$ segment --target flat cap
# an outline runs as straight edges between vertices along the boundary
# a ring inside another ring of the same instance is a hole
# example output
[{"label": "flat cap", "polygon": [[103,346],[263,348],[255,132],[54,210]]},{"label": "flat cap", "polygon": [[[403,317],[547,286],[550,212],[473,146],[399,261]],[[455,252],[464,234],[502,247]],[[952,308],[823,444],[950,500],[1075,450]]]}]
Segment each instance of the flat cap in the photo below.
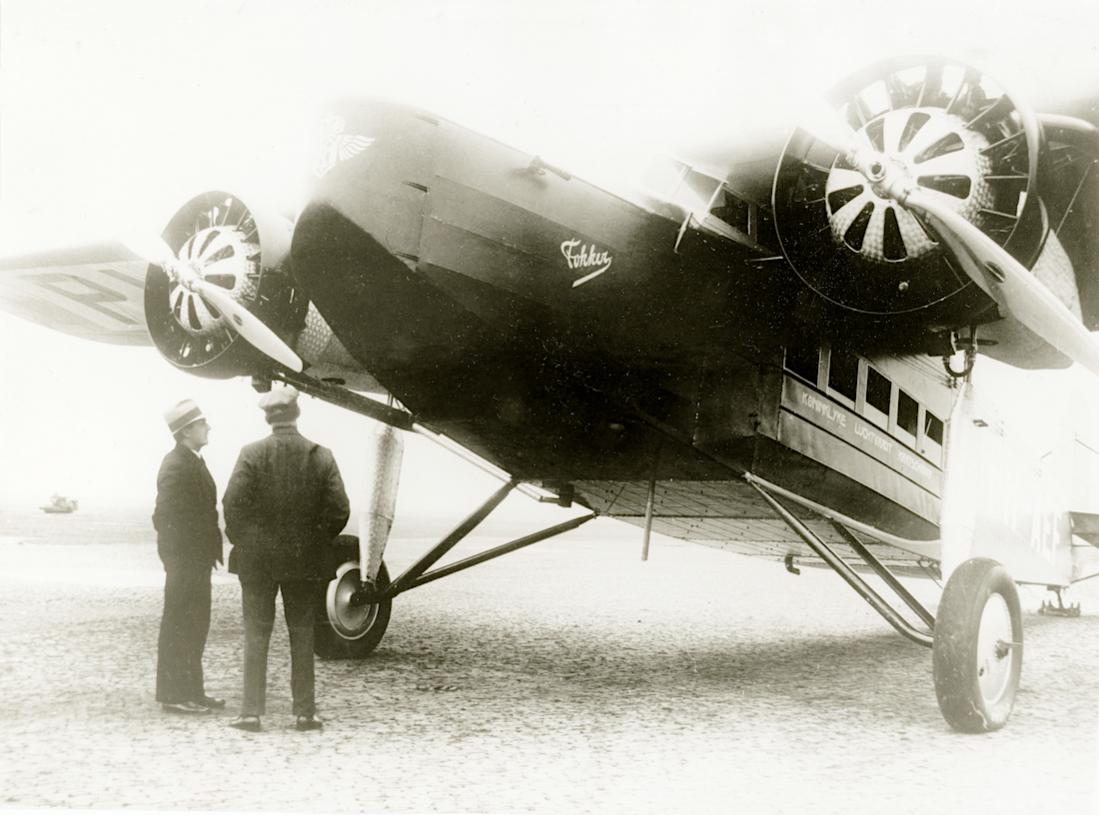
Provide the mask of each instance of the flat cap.
[{"label": "flat cap", "polygon": [[274,387],[269,391],[261,395],[258,402],[259,407],[266,411],[290,406],[297,403],[299,395],[299,391],[291,385],[284,385],[286,386],[276,388]]},{"label": "flat cap", "polygon": [[297,403],[299,393],[297,389],[289,385],[278,388],[273,388],[268,392],[261,395],[258,403],[265,413],[265,418],[268,424],[294,422],[301,413]]}]

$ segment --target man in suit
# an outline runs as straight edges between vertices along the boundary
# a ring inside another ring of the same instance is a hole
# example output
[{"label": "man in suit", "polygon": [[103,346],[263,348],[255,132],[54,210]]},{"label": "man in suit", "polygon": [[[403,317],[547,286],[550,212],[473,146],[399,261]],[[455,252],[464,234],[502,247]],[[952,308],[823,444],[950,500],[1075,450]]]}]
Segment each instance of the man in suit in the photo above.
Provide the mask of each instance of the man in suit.
[{"label": "man in suit", "polygon": [[164,458],[157,477],[157,493],[153,524],[157,532],[158,553],[165,569],[164,607],[158,642],[156,697],[166,712],[189,714],[202,713],[225,706],[225,701],[207,696],[204,687],[202,659],[210,622],[211,598],[210,576],[214,563],[222,563],[222,540],[216,505],[216,486],[200,454],[208,440],[209,426],[198,405],[188,398],[172,406],[163,416],[176,441],[176,446]]},{"label": "man in suit", "polygon": [[349,503],[332,451],[302,436],[297,430],[298,392],[289,385],[265,393],[258,402],[272,431],[267,438],[243,447],[223,498],[227,534],[233,546],[228,568],[241,579],[244,626],[244,690],[241,714],[229,724],[240,730],[257,731],[261,728],[260,717],[265,714],[267,651],[274,622],[276,594],[281,590],[291,649],[291,689],[298,730],[320,730],[324,722],[316,715],[313,642],[314,609],[323,579],[323,548],[342,531],[349,515]]}]

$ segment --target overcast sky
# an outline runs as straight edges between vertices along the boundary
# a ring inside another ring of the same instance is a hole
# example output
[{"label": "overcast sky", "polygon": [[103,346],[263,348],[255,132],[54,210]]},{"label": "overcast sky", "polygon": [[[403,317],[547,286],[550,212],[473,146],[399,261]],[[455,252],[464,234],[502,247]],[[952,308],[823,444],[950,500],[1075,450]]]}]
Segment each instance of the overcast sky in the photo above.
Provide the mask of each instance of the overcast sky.
[{"label": "overcast sky", "polygon": [[[791,114],[798,94],[815,93],[850,70],[891,52],[957,52],[996,62],[1024,94],[1063,94],[1096,76],[1099,14],[1093,2],[987,5],[969,10],[956,1],[898,5],[879,2],[814,3],[488,2],[149,2],[2,0],[0,4],[0,254],[160,228],[174,207],[198,190],[215,187],[251,190],[280,205],[295,206],[306,166],[312,110],[326,97],[352,92],[398,98],[439,112],[602,182],[625,178],[653,150],[713,144],[716,134],[741,135]],[[240,445],[265,433],[247,383],[211,383],[170,370],[151,349],[127,349],[84,343],[0,315],[0,425],[3,429],[2,505],[39,501],[55,489],[75,493],[87,503],[149,503],[159,458],[170,445],[159,411],[184,395],[199,399],[214,424],[208,458],[222,488]],[[453,465],[441,454],[412,443],[406,466],[403,506],[465,509],[495,483]],[[354,492],[362,481],[361,440],[369,423],[309,400],[302,427],[335,450]],[[1011,403],[1048,399],[1063,384],[1041,376],[1006,394]]]}]

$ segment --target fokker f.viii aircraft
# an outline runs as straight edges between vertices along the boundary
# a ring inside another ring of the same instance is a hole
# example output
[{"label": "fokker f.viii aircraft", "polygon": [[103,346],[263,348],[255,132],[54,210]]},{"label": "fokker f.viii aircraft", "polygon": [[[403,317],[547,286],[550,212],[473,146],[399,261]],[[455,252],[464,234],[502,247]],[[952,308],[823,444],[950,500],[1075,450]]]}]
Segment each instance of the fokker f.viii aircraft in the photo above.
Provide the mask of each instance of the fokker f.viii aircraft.
[{"label": "fokker f.viii aircraft", "polygon": [[[980,411],[969,375],[978,351],[1023,369],[1082,365],[1099,374],[1099,291],[1095,113],[1086,105],[1036,112],[977,69],[946,58],[880,63],[840,84],[813,128],[795,130],[770,164],[729,157],[727,175],[670,160],[654,168],[643,194],[619,198],[545,162],[422,111],[379,101],[348,100],[330,109],[308,201],[293,222],[227,190],[203,192],[181,206],[160,235],[7,260],[0,267],[0,305],[12,313],[91,340],[153,345],[173,366],[205,377],[252,376],[258,388],[283,382],[381,422],[372,493],[356,539],[335,544],[316,647],[323,656],[364,657],[385,634],[393,599],[404,591],[607,515],[668,535],[786,563],[829,566],[907,638],[932,649],[935,690],[946,722],[964,732],[996,729],[1010,717],[1020,676],[1023,632],[1016,582],[1061,588],[1099,572],[1095,517],[1049,493]],[[423,432],[484,463],[504,484],[405,573],[391,579],[382,561],[399,475],[400,431]],[[448,566],[431,568],[515,489],[589,512]],[[934,615],[896,578],[911,573],[947,580]],[[891,589],[884,593],[863,578],[871,571]]]}]

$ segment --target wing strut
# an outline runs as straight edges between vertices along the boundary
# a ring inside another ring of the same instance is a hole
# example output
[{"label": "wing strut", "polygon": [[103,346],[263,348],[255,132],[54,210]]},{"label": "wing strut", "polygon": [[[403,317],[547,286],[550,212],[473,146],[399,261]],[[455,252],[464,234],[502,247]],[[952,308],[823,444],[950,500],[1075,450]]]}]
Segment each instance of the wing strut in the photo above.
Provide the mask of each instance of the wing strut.
[{"label": "wing strut", "polygon": [[652,477],[649,481],[647,496],[641,558],[642,561],[647,561],[649,553],[654,510],[655,498],[656,479]]},{"label": "wing strut", "polygon": [[[931,648],[933,643],[932,635],[914,627],[906,620],[871,586],[823,540],[798,518],[776,498],[751,474],[745,474],[745,479],[760,495],[776,513],[805,543],[815,553],[861,596],[893,627],[901,634],[916,643]],[[934,619],[902,586],[899,594],[911,607],[914,602],[913,610],[933,628]],[[870,558],[867,562],[877,572],[879,567],[889,578],[882,577],[892,588],[897,579],[871,554],[867,551]],[[867,549],[860,544],[856,551],[864,557],[859,549]],[[850,544],[850,532],[844,535]]]}]

